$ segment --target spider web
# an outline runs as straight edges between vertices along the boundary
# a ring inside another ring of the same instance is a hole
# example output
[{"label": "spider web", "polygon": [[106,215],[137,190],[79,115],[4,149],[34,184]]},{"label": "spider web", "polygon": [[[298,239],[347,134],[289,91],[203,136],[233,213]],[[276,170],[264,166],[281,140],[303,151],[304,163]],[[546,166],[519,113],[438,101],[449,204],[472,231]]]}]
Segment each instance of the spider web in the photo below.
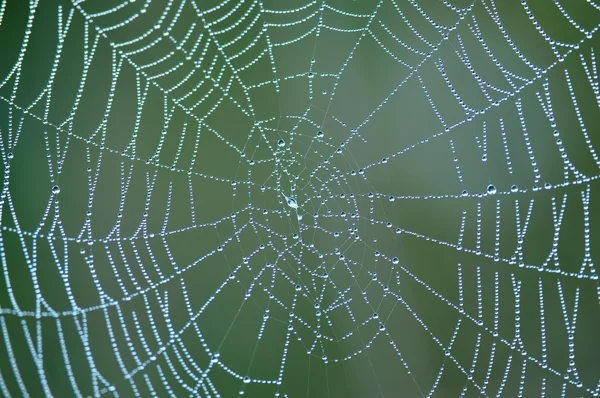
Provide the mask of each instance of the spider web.
[{"label": "spider web", "polygon": [[600,389],[598,329],[600,292],[594,258],[597,254],[598,197],[600,84],[597,59],[600,6],[593,1],[416,1],[258,1],[137,0],[3,1],[0,7],[2,54],[0,89],[3,175],[0,246],[3,273],[0,304],[0,392],[8,396],[188,396],[192,397],[247,396],[599,396]]}]

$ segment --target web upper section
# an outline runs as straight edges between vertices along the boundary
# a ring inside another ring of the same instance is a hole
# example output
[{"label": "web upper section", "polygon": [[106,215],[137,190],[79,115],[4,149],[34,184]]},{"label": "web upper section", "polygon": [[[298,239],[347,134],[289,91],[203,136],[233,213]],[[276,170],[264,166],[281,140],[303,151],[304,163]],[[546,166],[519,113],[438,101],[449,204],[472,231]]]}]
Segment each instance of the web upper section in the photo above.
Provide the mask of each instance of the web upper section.
[{"label": "web upper section", "polygon": [[330,397],[451,396],[600,396],[598,254],[600,139],[600,82],[598,71],[600,5],[591,0],[511,1],[382,0],[378,1],[232,1],[165,0],[3,1],[0,6],[0,118],[3,183],[0,199],[0,255],[3,276],[0,289],[0,390],[4,396],[225,397],[235,396]]}]

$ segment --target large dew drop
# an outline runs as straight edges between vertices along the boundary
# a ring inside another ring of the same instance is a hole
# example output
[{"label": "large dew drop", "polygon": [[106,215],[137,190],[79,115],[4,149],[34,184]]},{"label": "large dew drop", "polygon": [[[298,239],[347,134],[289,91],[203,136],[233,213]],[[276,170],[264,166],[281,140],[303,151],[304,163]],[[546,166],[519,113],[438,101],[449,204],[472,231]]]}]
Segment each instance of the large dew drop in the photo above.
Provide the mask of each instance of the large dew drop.
[{"label": "large dew drop", "polygon": [[294,209],[297,209],[298,207],[297,201],[293,198],[290,198],[286,197],[286,199],[288,206]]},{"label": "large dew drop", "polygon": [[284,140],[283,139],[279,139],[277,143],[278,147],[283,148],[286,144]]},{"label": "large dew drop", "polygon": [[497,193],[497,190],[495,186],[491,184],[487,186],[487,192],[489,195],[493,195]]}]

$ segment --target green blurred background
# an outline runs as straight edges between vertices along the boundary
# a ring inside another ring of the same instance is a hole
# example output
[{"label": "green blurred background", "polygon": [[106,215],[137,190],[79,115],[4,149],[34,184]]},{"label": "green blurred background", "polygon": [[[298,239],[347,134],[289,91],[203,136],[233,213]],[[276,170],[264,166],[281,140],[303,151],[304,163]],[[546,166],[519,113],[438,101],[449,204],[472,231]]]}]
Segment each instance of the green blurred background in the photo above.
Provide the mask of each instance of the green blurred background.
[{"label": "green blurred background", "polygon": [[[590,84],[581,57],[593,75],[592,54],[599,51],[600,10],[591,2],[513,1],[485,1],[331,0],[303,5],[305,1],[38,1],[9,0],[0,7],[0,120],[4,180],[1,209],[0,350],[1,393],[13,396],[233,396],[344,397],[499,396],[598,396],[600,372],[598,260],[599,166],[592,149],[600,148],[598,80]],[[548,84],[557,127],[545,117],[536,93],[544,97],[544,84]],[[522,245],[523,268],[517,265],[517,205],[521,222],[530,217]],[[490,107],[476,79],[457,55],[463,50],[474,70],[499,106]],[[469,120],[436,67],[440,66],[468,108],[483,111]],[[559,63],[544,35],[571,46],[557,46],[564,59]],[[552,211],[566,201],[557,239]],[[577,301],[576,329],[570,341],[564,315],[571,319]],[[511,76],[512,87],[487,53],[487,48]],[[301,221],[282,195],[296,198]],[[504,33],[487,12],[496,7]],[[569,341],[574,342],[575,366],[569,366]],[[457,250],[464,215],[463,250]],[[528,144],[540,173],[536,179]],[[521,103],[526,135],[516,106]],[[550,255],[554,241],[559,265]],[[578,101],[574,107],[568,80]],[[486,195],[490,183],[498,192]],[[486,46],[477,41],[477,28]],[[523,346],[514,339],[519,330]]]}]

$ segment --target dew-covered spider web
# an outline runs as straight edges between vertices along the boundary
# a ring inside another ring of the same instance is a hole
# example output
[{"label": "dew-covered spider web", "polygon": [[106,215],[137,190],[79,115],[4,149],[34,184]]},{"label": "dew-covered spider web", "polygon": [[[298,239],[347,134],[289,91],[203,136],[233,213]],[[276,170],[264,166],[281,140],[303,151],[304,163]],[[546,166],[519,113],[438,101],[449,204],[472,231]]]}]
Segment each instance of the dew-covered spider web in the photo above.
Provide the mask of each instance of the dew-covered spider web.
[{"label": "dew-covered spider web", "polygon": [[600,2],[587,0],[1,0],[0,9],[0,118],[3,185],[0,198],[0,393],[6,397],[393,397],[596,397],[600,395],[600,291],[597,266],[600,254],[600,32]]}]

